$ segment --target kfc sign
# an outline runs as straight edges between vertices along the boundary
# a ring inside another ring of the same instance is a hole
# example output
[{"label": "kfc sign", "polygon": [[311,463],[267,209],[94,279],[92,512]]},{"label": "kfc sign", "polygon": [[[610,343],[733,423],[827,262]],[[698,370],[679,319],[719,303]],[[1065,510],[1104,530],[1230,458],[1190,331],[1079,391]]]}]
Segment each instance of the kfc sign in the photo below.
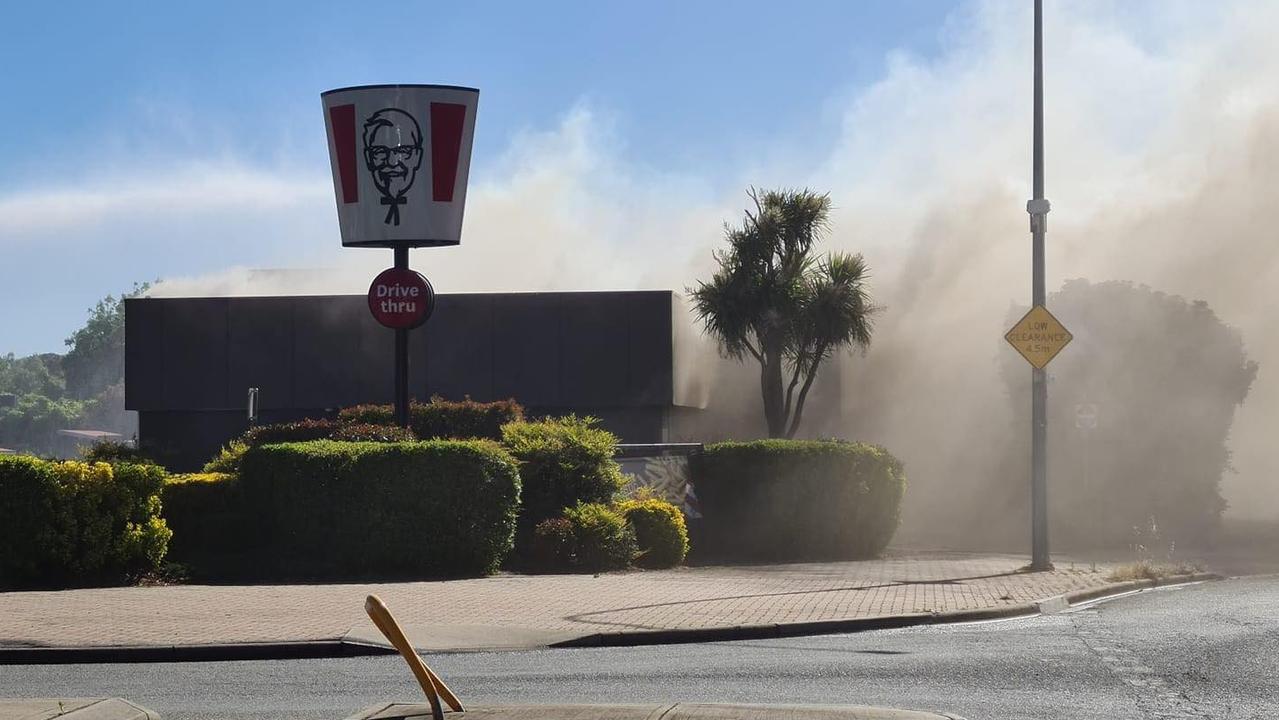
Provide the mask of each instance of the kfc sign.
[{"label": "kfc sign", "polygon": [[333,90],[321,94],[343,246],[386,247],[411,247],[459,245],[479,91],[471,88],[430,85],[376,85]]},{"label": "kfc sign", "polygon": [[371,313],[380,324],[393,329],[411,329],[424,324],[434,310],[435,298],[433,287],[423,275],[409,269],[391,268],[380,273],[371,284],[368,294],[368,303]]}]

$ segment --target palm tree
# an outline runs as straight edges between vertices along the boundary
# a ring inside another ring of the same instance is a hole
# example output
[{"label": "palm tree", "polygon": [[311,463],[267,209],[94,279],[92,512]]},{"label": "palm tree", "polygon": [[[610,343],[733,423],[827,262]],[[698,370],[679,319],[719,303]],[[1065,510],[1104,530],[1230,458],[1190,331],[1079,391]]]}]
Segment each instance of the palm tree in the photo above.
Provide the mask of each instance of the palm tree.
[{"label": "palm tree", "polygon": [[871,316],[876,312],[866,288],[867,268],[861,254],[831,253],[821,258],[812,257],[813,246],[829,230],[830,197],[806,190],[749,191],[755,210],[747,210],[741,227],[724,226],[729,248],[713,253],[719,267],[711,279],[689,289],[696,315],[727,356],[743,361],[747,354],[759,363],[762,395],[769,436],[792,438],[798,429],[809,393],[821,363],[842,348],[868,348],[872,332]]}]

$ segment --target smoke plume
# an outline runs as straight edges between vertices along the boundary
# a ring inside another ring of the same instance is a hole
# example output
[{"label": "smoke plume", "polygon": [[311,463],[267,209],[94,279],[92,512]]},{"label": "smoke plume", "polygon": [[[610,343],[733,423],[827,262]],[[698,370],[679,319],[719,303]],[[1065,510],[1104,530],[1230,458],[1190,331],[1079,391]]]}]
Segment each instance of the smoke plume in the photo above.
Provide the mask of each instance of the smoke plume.
[{"label": "smoke plume", "polygon": [[[992,448],[1012,420],[997,366],[1009,307],[1029,302],[1030,237],[1025,205],[1030,192],[1031,6],[994,0],[965,6],[948,18],[937,57],[893,54],[881,79],[842,102],[840,136],[818,166],[802,171],[755,166],[726,181],[663,173],[626,164],[610,124],[588,105],[571,109],[556,128],[529,130],[472,178],[462,247],[417,253],[414,260],[442,291],[683,288],[709,272],[723,222],[739,220],[747,186],[805,186],[830,191],[836,207],[829,248],[863,252],[872,268],[874,297],[884,307],[868,354],[840,359],[811,402],[810,435],[838,435],[883,443],[904,460],[910,480],[903,532],[947,526],[958,535],[972,519],[947,515],[951,496],[977,490],[997,468]],[[1279,285],[1279,248],[1267,211],[1279,202],[1279,47],[1273,42],[1279,4],[1243,2],[1081,2],[1047,2],[1045,34],[1049,291],[1071,278],[1130,280],[1206,302],[1224,321],[1238,328],[1260,372],[1236,420],[1230,443],[1237,472],[1226,478],[1225,493],[1234,514],[1279,519],[1274,480],[1279,464],[1267,441],[1279,415],[1279,345],[1269,307]],[[259,275],[240,269],[163,282],[155,295],[360,292],[389,258],[378,252],[339,250],[330,198],[309,190],[270,210],[300,219],[300,232],[277,222],[268,241],[283,265],[342,268],[325,274]],[[759,430],[756,383],[749,371],[703,353],[709,387],[706,437]],[[195,209],[213,222],[226,208]],[[300,262],[284,249],[310,247]]]}]

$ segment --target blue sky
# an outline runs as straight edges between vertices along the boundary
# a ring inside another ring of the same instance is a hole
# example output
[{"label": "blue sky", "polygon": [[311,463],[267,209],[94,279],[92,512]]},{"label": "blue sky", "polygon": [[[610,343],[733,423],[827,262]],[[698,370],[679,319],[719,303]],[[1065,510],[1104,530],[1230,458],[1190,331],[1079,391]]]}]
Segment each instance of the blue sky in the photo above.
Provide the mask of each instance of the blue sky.
[{"label": "blue sky", "polygon": [[[93,205],[83,196],[182,169],[224,165],[321,178],[328,172],[317,95],[327,88],[379,82],[437,82],[473,85],[482,89],[473,183],[505,171],[499,160],[521,135],[555,127],[572,108],[588,107],[612,140],[613,160],[659,175],[693,176],[712,187],[730,180],[767,148],[798,163],[811,162],[839,132],[840,114],[830,103],[881,77],[889,52],[905,51],[926,59],[938,53],[953,4],[939,0],[830,2],[552,2],[396,3],[393,10],[354,2],[69,3],[52,12],[41,3],[8,3],[0,13],[0,94],[0,201],[41,196],[41,212],[64,221],[52,229],[0,218],[0,352],[58,351],[95,299],[155,277],[213,272],[232,265],[276,267],[294,264],[287,252],[241,243],[187,242],[202,232],[175,217],[154,219],[155,203],[110,218],[65,219],[66,213]],[[332,217],[306,219],[318,228]],[[279,231],[267,220],[263,233]]]},{"label": "blue sky", "polygon": [[[36,4],[9,6],[5,12],[6,39],[0,49],[7,103],[0,110],[0,159],[5,169],[1,188],[22,186],[28,173],[73,144],[104,142],[123,151],[165,154],[205,140],[164,126],[178,118],[191,123],[191,134],[212,134],[211,143],[267,155],[315,150],[314,137],[279,136],[269,128],[282,122],[316,125],[316,95],[329,87],[389,81],[428,81],[474,85],[485,93],[478,156],[492,155],[518,128],[543,126],[583,98],[615,115],[636,156],[660,165],[702,165],[739,143],[750,144],[770,135],[831,132],[822,106],[833,90],[877,78],[891,49],[931,54],[952,4],[938,0],[895,0],[891,2],[677,2],[399,3],[396,12],[367,12],[365,3],[79,3],[55,15]],[[781,91],[764,105],[763,93]]]}]

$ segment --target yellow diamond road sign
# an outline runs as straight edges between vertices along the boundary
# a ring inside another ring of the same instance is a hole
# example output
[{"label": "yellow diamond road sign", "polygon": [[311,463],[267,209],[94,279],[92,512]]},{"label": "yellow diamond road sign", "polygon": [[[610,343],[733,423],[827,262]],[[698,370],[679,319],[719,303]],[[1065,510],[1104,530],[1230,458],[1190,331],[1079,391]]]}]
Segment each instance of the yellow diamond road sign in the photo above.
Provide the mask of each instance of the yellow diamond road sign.
[{"label": "yellow diamond road sign", "polygon": [[1034,367],[1042,369],[1073,339],[1071,334],[1044,306],[1035,306],[1005,335],[1005,339]]}]

